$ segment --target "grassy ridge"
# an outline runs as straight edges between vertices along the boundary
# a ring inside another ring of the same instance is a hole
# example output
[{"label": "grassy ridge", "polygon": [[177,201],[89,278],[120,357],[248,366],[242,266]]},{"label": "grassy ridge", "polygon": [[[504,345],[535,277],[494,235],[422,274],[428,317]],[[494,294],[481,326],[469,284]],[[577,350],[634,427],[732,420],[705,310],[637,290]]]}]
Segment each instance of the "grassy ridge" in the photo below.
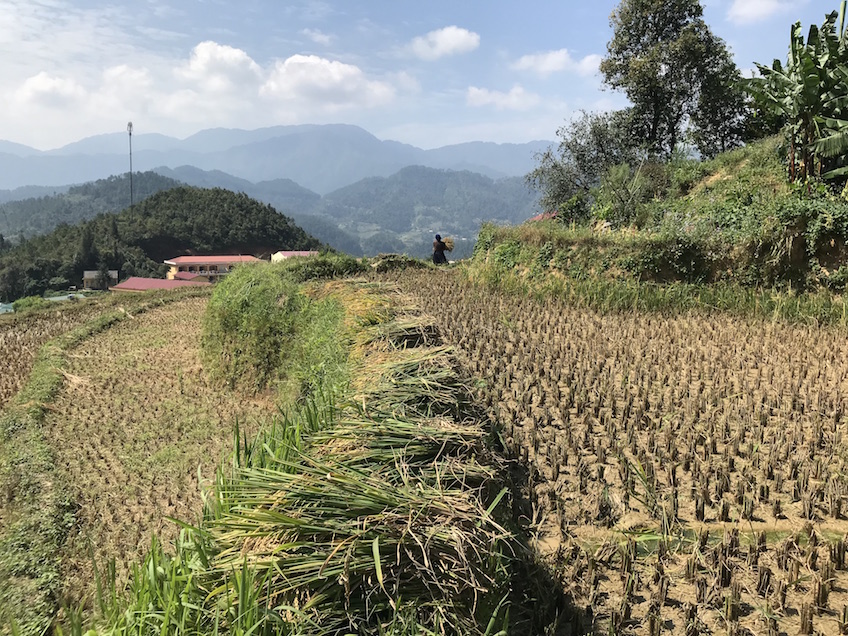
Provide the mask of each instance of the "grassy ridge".
[{"label": "grassy ridge", "polygon": [[848,307],[842,295],[824,287],[812,288],[801,294],[790,286],[752,286],[733,280],[686,282],[686,276],[677,279],[668,274],[662,281],[643,278],[627,270],[628,262],[655,260],[666,273],[686,269],[665,256],[668,245],[663,237],[626,231],[599,233],[590,228],[565,226],[553,221],[510,227],[485,226],[481,231],[474,258],[462,272],[473,282],[512,293],[563,299],[576,306],[585,306],[601,311],[722,312],[763,319],[846,327],[848,323]]}]

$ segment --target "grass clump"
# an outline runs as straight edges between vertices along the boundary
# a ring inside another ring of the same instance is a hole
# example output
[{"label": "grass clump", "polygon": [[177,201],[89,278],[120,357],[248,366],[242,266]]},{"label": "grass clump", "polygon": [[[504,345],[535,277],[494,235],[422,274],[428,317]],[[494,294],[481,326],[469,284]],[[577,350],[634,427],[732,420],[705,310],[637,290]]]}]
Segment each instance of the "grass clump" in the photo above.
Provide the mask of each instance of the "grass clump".
[{"label": "grass clump", "polygon": [[329,338],[335,322],[340,320],[343,312],[337,302],[331,299],[313,299],[304,293],[299,284],[308,281],[342,277],[364,271],[365,265],[353,258],[344,255],[324,254],[315,257],[295,258],[279,263],[258,263],[239,268],[215,286],[204,321],[203,338],[204,355],[211,369],[231,387],[240,387],[256,391],[283,383],[291,388],[293,380],[302,386],[294,394],[309,394],[327,373],[334,376],[330,366],[338,366],[338,352],[330,354],[335,345]]},{"label": "grass clump", "polygon": [[289,346],[293,340],[297,326],[297,317],[308,301],[291,278],[282,274],[288,270],[276,265],[258,264],[238,268],[216,286],[209,303],[204,321],[203,336],[204,354],[212,369],[232,387],[239,386],[259,390],[278,378]]},{"label": "grass clump", "polygon": [[51,302],[40,296],[28,296],[14,301],[12,304],[13,310],[17,313],[25,313],[25,312],[44,308],[50,305]]}]

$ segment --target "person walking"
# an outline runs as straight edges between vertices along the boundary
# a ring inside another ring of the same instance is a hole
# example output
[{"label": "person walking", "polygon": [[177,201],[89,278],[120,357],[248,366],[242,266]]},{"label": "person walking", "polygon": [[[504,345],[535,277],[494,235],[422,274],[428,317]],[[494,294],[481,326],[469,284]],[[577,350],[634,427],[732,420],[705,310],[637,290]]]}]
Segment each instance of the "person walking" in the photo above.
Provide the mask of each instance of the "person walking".
[{"label": "person walking", "polygon": [[436,233],[433,243],[433,263],[437,265],[442,264],[448,263],[445,253],[447,246],[442,240],[440,235]]}]

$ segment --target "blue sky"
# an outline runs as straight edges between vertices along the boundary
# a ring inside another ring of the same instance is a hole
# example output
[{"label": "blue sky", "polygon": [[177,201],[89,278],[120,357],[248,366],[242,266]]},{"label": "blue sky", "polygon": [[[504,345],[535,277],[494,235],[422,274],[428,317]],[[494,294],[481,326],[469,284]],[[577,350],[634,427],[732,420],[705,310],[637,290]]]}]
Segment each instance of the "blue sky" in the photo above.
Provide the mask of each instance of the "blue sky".
[{"label": "blue sky", "polygon": [[[627,105],[622,95],[604,89],[596,70],[611,34],[608,18],[617,1],[467,0],[296,0],[132,0],[0,0],[0,138],[48,150],[89,135],[125,130],[127,121],[134,122],[135,134],[156,132],[183,138],[207,127],[257,128],[276,124],[343,123],[358,124],[383,139],[393,139],[427,148],[473,140],[516,142],[554,138],[556,129],[580,109],[603,110]],[[727,42],[743,70],[786,56],[790,25],[795,21],[821,24],[826,13],[838,8],[838,0],[706,0],[705,17],[714,32]]]}]

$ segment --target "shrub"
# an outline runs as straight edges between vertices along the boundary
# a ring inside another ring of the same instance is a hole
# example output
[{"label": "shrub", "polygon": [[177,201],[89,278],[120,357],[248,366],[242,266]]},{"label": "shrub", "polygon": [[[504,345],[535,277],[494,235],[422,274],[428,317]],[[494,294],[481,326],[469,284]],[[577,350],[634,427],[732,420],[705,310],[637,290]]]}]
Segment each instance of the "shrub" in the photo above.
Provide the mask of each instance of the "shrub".
[{"label": "shrub", "polygon": [[204,354],[212,369],[232,386],[238,385],[259,390],[274,380],[283,362],[286,350],[295,332],[296,316],[307,301],[291,278],[285,274],[285,268],[263,264],[238,267],[216,286],[209,303],[204,320],[203,341]]},{"label": "shrub", "polygon": [[49,306],[50,302],[39,296],[29,296],[16,300],[12,303],[13,309],[16,313],[23,313],[28,311],[40,309]]}]

